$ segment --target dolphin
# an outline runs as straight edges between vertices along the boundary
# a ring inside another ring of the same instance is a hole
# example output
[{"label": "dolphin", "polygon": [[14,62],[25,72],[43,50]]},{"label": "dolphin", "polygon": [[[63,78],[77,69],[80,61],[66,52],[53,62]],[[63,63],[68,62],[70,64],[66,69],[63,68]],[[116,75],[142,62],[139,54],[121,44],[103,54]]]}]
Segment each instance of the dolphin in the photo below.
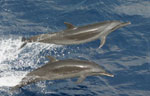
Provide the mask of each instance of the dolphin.
[{"label": "dolphin", "polygon": [[89,61],[82,60],[70,59],[62,60],[58,60],[51,56],[49,56],[47,57],[51,60],[48,63],[41,67],[34,70],[26,75],[19,84],[11,88],[12,91],[20,88],[32,83],[35,83],[44,80],[55,80],[66,79],[70,78],[79,77],[76,83],[78,84],[82,82],[88,76],[96,76],[101,75],[107,76],[114,77],[114,75],[107,72],[99,65],[93,62]]},{"label": "dolphin", "polygon": [[28,38],[22,38],[23,43],[24,42],[20,48],[24,47],[28,42],[37,42],[48,43],[60,45],[64,45],[79,44],[88,42],[98,39],[102,40],[101,41],[101,43],[99,47],[100,48],[105,44],[106,38],[108,34],[117,29],[121,27],[125,26],[132,23],[128,22],[125,22],[125,23],[118,21],[114,20],[112,21],[106,21],[93,24],[85,25],[86,26],[77,27],[71,24],[72,23],[64,22],[64,23],[67,27],[68,28],[64,30],[59,32],[43,34],[38,35]]}]

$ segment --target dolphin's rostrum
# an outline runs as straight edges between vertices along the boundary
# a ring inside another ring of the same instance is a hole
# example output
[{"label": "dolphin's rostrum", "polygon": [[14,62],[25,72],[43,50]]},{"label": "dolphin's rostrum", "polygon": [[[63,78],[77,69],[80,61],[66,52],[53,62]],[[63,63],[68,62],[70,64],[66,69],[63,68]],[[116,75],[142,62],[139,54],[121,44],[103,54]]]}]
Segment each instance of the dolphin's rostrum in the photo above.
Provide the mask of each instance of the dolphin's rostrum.
[{"label": "dolphin's rostrum", "polygon": [[125,26],[132,23],[128,22],[124,23],[123,22],[117,21],[113,20],[115,21],[106,21],[98,23],[86,25],[87,26],[75,27],[75,26],[71,24],[66,22],[64,23],[67,27],[67,29],[60,32],[44,34],[38,35],[28,38],[29,39],[24,38],[21,40],[25,42],[21,47],[21,48],[25,46],[27,43],[28,42],[37,42],[48,43],[62,45],[79,44],[88,42],[98,39],[102,40],[101,41],[101,43],[99,47],[101,48],[105,43],[107,35],[113,31],[121,27]]},{"label": "dolphin's rostrum", "polygon": [[50,56],[48,56],[50,60],[50,62],[49,62],[45,65],[29,73],[24,77],[20,83],[21,84],[19,84],[12,88],[12,90],[16,90],[17,89],[25,86],[29,84],[37,82],[43,80],[54,80],[65,79],[70,78],[79,77],[79,78],[76,83],[80,83],[88,76],[94,76],[103,75],[112,77],[115,76],[107,72],[99,65],[93,62],[82,60],[66,59],[68,60],[57,60],[54,58]]}]

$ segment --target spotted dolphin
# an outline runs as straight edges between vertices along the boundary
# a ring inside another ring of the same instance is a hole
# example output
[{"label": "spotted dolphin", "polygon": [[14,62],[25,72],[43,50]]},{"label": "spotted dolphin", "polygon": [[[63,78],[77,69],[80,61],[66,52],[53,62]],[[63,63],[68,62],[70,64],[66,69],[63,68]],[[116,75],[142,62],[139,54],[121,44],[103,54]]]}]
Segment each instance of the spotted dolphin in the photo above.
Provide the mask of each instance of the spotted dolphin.
[{"label": "spotted dolphin", "polygon": [[19,84],[13,87],[12,90],[16,90],[29,84],[38,82],[44,80],[55,80],[66,79],[70,78],[79,77],[76,83],[80,83],[88,76],[97,76],[101,75],[113,77],[114,75],[107,72],[99,65],[93,62],[84,60],[69,59],[63,60],[57,60],[53,57],[49,56],[47,57],[51,60],[48,63],[41,67],[28,73],[22,80]]},{"label": "spotted dolphin", "polygon": [[67,29],[60,32],[50,33],[37,35],[26,39],[27,38],[23,38],[22,41],[24,41],[23,45],[20,48],[24,47],[28,42],[36,42],[49,43],[53,44],[64,45],[79,44],[88,42],[98,39],[102,40],[101,41],[101,43],[99,47],[100,49],[105,43],[107,35],[111,33],[113,31],[121,27],[125,26],[132,23],[128,22],[126,22],[124,23],[119,21],[113,20],[115,21],[106,21],[93,24],[90,24],[85,26],[77,27],[69,23],[65,22],[64,23],[67,27]]}]

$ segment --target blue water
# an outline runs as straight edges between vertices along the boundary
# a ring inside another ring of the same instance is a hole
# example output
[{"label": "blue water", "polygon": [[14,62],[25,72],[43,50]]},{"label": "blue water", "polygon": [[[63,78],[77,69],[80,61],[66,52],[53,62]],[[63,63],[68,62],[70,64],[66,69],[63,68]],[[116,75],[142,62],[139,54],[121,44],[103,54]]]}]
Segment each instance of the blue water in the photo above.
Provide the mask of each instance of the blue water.
[{"label": "blue water", "polygon": [[[150,92],[150,0],[0,0],[0,96],[149,96]],[[95,76],[87,77],[83,83],[79,84],[75,84],[76,78],[64,80],[43,81],[27,86],[23,88],[19,91],[13,93],[9,91],[9,88],[19,83],[20,80],[29,72],[43,65],[49,61],[45,56],[50,55],[55,57],[58,59],[62,59],[75,58],[83,60],[88,60],[93,61],[104,67],[106,70],[115,75],[114,78],[102,76]],[[50,44],[45,44],[35,43],[29,44],[21,50],[17,50],[23,42],[21,42],[21,37],[28,37],[39,34],[43,33],[54,32],[58,32],[66,28],[63,22],[69,22],[76,26],[80,26],[93,23],[100,22],[106,20],[119,20],[125,22],[130,21],[132,24],[125,27],[119,29],[113,32],[107,37],[106,43],[100,50],[99,47],[100,41],[98,40],[84,44],[76,45],[63,46]]]}]

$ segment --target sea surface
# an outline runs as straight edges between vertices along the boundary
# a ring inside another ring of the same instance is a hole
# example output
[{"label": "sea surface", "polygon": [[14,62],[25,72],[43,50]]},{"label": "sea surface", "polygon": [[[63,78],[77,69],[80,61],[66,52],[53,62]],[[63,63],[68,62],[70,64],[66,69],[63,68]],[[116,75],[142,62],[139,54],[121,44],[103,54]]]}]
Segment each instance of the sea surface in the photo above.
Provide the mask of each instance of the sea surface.
[{"label": "sea surface", "polygon": [[[150,0],[0,0],[0,96],[150,96]],[[69,59],[77,59],[93,61],[102,66],[109,72],[115,75],[115,78],[103,76],[91,76],[86,78],[83,82],[79,84],[75,84],[76,78],[63,80],[45,81],[38,82],[34,84],[31,84],[22,88],[16,92],[11,92],[10,88],[18,84],[25,75],[35,69],[46,64],[49,60],[44,56],[49,56],[47,55],[53,56],[60,60]],[[98,22],[106,21],[107,20],[118,20],[124,22],[130,21],[132,24],[129,25],[114,31],[108,36],[105,44],[102,48],[98,48],[101,40],[96,40],[88,43],[77,45],[73,45],[65,46],[52,44],[34,43],[30,43],[22,49],[18,50],[18,49],[23,43],[21,40],[22,37],[29,37],[40,34],[45,33],[59,32],[59,31],[67,29],[63,22],[68,22],[73,24],[75,26],[81,26]]]}]

